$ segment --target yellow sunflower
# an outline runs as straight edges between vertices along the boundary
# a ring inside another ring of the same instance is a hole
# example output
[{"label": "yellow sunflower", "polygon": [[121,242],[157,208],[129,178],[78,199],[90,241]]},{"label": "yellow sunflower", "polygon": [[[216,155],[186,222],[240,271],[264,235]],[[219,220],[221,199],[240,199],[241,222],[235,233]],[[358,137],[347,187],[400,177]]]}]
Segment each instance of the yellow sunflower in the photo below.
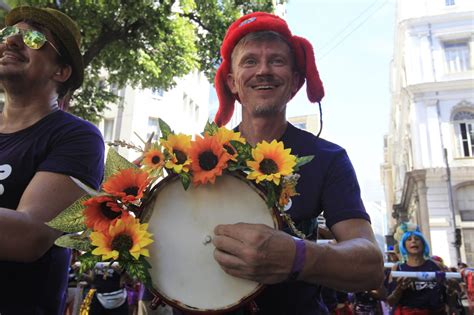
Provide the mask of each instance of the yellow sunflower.
[{"label": "yellow sunflower", "polygon": [[282,208],[283,207],[287,205],[291,197],[299,195],[300,194],[296,192],[296,185],[298,180],[300,176],[297,174],[293,174],[288,176],[284,176],[282,179],[282,186],[280,195],[279,200],[279,204]]},{"label": "yellow sunflower", "polygon": [[150,181],[149,177],[147,172],[137,169],[130,168],[122,170],[118,173],[110,177],[103,185],[103,190],[108,193],[114,196],[121,198],[121,201],[125,203],[129,202],[133,202],[142,198],[143,197],[143,193]]},{"label": "yellow sunflower", "polygon": [[240,136],[240,132],[235,132],[224,127],[220,127],[217,132],[216,135],[218,140],[224,148],[229,155],[231,155],[231,160],[236,161],[237,153],[235,149],[231,144],[230,141],[232,140],[237,141],[245,145],[246,141],[246,140]]},{"label": "yellow sunflower", "polygon": [[161,147],[157,144],[153,144],[151,148],[145,153],[142,162],[141,160],[141,165],[143,165],[145,170],[149,171],[153,171],[155,170],[159,171],[164,165],[165,163],[165,159],[164,155],[161,150]]},{"label": "yellow sunflower", "polygon": [[264,180],[268,181],[272,181],[277,185],[279,185],[281,177],[291,174],[296,163],[296,157],[290,154],[291,149],[284,149],[283,143],[274,140],[270,143],[264,141],[257,144],[256,148],[252,149],[252,153],[253,161],[247,161],[247,166],[251,168],[252,171],[248,174],[247,179],[256,180],[257,183]]},{"label": "yellow sunflower", "polygon": [[208,136],[207,134],[203,137],[197,136],[195,141],[193,141],[190,151],[190,156],[192,161],[191,166],[193,173],[193,181],[194,185],[205,184],[208,182],[214,183],[216,177],[222,174],[223,169],[227,167],[227,162],[230,157],[215,136]]},{"label": "yellow sunflower", "polygon": [[189,171],[189,165],[191,164],[191,160],[189,157],[189,150],[191,146],[191,136],[183,134],[170,134],[166,140],[162,140],[162,144],[167,150],[171,157],[165,164],[165,168],[171,169],[178,174],[182,172],[182,171],[187,172]]},{"label": "yellow sunflower", "polygon": [[141,255],[149,257],[149,251],[145,247],[154,242],[151,238],[152,234],[147,232],[148,224],[140,224],[138,219],[131,216],[128,216],[122,219],[119,219],[105,231],[96,232],[92,232],[90,236],[91,244],[96,247],[92,252],[93,255],[102,255],[102,259],[105,260],[111,259],[116,260],[122,255],[126,255],[127,252],[136,259]]},{"label": "yellow sunflower", "polygon": [[98,231],[102,231],[108,229],[109,225],[116,221],[121,215],[128,215],[128,212],[124,211],[116,202],[115,200],[108,196],[96,196],[87,200],[82,204],[86,207],[83,212],[85,219],[85,223],[88,228]]}]

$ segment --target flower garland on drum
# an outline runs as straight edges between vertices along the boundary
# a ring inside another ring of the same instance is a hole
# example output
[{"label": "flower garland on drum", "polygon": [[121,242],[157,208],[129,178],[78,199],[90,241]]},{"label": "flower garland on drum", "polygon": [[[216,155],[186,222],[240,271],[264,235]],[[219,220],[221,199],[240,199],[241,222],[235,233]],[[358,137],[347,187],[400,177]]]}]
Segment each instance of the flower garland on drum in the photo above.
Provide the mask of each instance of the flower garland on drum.
[{"label": "flower garland on drum", "polygon": [[145,146],[146,150],[120,140],[113,144],[137,149],[142,152],[142,157],[137,165],[126,160],[113,149],[109,149],[105,167],[105,178],[99,193],[78,182],[88,193],[47,224],[56,229],[69,233],[56,240],[56,245],[75,249],[84,253],[78,258],[81,263],[80,272],[84,272],[93,268],[98,262],[116,262],[133,278],[150,286],[151,282],[149,271],[150,265],[146,259],[149,255],[147,246],[153,242],[153,235],[147,231],[149,224],[141,222],[140,216],[144,208],[151,199],[154,185],[166,174],[179,177],[185,190],[192,184],[196,186],[215,183],[216,178],[224,172],[239,172],[262,187],[266,195],[266,201],[269,208],[276,207],[282,217],[298,236],[305,237],[295,226],[289,215],[283,211],[292,196],[298,195],[295,188],[299,177],[295,172],[303,165],[311,161],[313,156],[298,157],[291,154],[291,149],[285,149],[282,142],[273,141],[269,143],[265,141],[257,144],[254,148],[238,133],[212,123],[207,123],[202,134],[196,136],[193,141],[191,136],[173,132],[167,123],[159,119],[161,137],[159,141]]}]

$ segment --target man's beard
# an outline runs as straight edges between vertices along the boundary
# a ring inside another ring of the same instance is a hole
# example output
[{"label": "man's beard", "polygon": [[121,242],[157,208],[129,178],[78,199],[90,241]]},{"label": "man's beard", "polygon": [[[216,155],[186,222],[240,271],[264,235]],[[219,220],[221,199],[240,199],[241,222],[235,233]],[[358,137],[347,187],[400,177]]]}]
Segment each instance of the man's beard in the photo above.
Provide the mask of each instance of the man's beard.
[{"label": "man's beard", "polygon": [[262,118],[275,116],[276,114],[280,113],[285,110],[286,106],[285,105],[277,104],[267,104],[263,105],[255,105],[253,110],[252,113],[254,117],[257,117]]}]

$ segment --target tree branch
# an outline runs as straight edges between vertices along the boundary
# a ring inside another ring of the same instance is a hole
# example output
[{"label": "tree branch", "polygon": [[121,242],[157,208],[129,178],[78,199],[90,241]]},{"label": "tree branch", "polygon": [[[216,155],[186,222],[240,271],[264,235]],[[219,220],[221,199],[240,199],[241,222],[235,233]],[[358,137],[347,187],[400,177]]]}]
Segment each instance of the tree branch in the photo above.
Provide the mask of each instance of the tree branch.
[{"label": "tree branch", "polygon": [[197,17],[194,13],[190,12],[192,13],[180,13],[180,16],[183,17],[187,18],[192,21],[196,22],[200,27],[209,32],[212,30],[206,26],[199,17]]},{"label": "tree branch", "polygon": [[84,62],[84,66],[87,67],[96,56],[108,45],[114,42],[121,40],[125,40],[130,37],[135,36],[135,32],[145,23],[141,20],[138,20],[128,26],[123,28],[119,31],[115,31],[108,28],[107,24],[103,24],[100,34],[91,44],[87,50],[84,54],[83,58]]}]

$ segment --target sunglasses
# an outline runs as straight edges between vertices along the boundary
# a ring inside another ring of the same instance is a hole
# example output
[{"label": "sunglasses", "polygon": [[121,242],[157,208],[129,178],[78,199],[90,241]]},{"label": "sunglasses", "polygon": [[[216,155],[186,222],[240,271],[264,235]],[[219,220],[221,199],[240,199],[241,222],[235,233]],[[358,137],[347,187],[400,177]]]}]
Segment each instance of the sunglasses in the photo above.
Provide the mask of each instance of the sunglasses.
[{"label": "sunglasses", "polygon": [[21,34],[24,44],[28,47],[32,49],[37,50],[43,47],[45,43],[49,43],[56,52],[60,57],[61,55],[58,50],[51,42],[47,40],[46,35],[36,30],[28,29],[21,29],[15,26],[8,26],[0,30],[0,42],[2,43],[6,41],[6,39],[17,34]]}]

